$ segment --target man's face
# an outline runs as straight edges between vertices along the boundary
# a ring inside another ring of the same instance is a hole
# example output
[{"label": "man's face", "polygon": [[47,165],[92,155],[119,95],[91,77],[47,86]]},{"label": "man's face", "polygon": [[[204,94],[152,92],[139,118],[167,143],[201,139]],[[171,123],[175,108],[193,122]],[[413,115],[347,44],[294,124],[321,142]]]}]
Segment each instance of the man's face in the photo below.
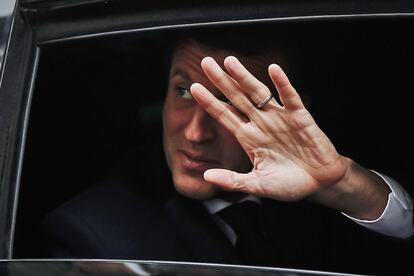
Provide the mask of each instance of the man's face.
[{"label": "man's face", "polygon": [[[225,57],[236,54],[223,50],[214,50],[201,45],[193,41],[188,41],[179,46],[173,56],[169,77],[169,83],[163,113],[164,148],[168,165],[172,173],[175,188],[182,194],[188,197],[199,199],[211,198],[220,194],[219,188],[204,181],[203,174],[207,169],[216,168],[222,168],[240,172],[247,172],[251,170],[251,163],[244,151],[234,136],[206,112],[192,97],[190,91],[191,84],[195,82],[201,83],[219,99],[225,100],[224,96],[207,78],[201,68],[200,63],[204,57],[211,56],[221,65]],[[244,64],[249,63],[248,59],[241,59]],[[251,61],[253,68],[255,62]]]}]

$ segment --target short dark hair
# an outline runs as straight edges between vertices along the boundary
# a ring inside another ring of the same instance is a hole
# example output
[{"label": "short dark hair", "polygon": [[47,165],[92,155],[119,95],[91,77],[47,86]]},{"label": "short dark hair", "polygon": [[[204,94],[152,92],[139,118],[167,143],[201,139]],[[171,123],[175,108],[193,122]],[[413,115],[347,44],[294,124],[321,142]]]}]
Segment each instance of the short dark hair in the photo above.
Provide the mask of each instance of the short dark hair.
[{"label": "short dark hair", "polygon": [[266,29],[254,28],[251,26],[241,26],[238,28],[233,27],[219,28],[200,28],[186,31],[178,35],[176,40],[176,44],[180,41],[187,39],[191,39],[210,48],[228,50],[247,57],[259,55],[271,50],[275,47],[274,42],[265,30]]},{"label": "short dark hair", "polygon": [[[185,29],[169,33],[161,39],[167,47],[164,52],[164,73],[167,79],[173,56],[175,52],[181,43],[185,43],[189,41],[193,41],[209,48],[219,50],[227,50],[233,53],[237,56],[251,58],[260,56],[269,61],[268,66],[272,62],[282,63],[282,67],[286,65],[281,54],[277,43],[271,35],[271,31],[268,26],[244,25],[236,28],[235,26],[217,27],[213,27],[209,26],[190,29]],[[270,78],[266,83],[269,85]]]}]

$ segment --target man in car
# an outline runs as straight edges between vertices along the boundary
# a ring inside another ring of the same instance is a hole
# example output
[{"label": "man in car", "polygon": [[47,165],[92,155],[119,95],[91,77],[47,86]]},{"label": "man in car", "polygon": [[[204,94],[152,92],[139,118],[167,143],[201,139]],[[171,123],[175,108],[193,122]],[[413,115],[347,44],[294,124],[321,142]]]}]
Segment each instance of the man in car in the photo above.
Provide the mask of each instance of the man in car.
[{"label": "man in car", "polygon": [[[282,69],[267,58],[272,55],[260,55],[231,50],[210,45],[206,42],[186,38],[178,42],[172,55],[168,85],[163,112],[163,139],[165,155],[175,190],[167,195],[160,195],[166,182],[156,189],[150,171],[140,169],[136,179],[113,179],[84,193],[55,210],[46,218],[45,225],[49,256],[62,257],[140,259],[244,264],[369,273],[384,272],[400,263],[397,256],[404,256],[406,245],[388,237],[406,239],[413,235],[411,199],[401,187],[390,178],[367,169],[337,152],[334,146],[313,119]],[[273,84],[278,93],[271,91]],[[365,229],[370,229],[382,234],[370,232]]]}]

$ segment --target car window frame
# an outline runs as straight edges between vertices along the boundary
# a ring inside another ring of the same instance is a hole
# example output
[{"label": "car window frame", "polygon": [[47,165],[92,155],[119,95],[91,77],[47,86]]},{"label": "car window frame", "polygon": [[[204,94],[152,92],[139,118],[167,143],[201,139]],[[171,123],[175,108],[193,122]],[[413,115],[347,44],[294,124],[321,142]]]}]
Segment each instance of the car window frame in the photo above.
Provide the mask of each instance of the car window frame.
[{"label": "car window frame", "polygon": [[[141,21],[131,25],[125,24],[106,31],[105,25],[99,25],[96,30],[90,30],[82,31],[82,27],[88,22],[83,22],[76,32],[71,33],[55,31],[50,35],[46,35],[54,21],[53,13],[66,11],[75,7],[54,7],[49,9],[42,7],[18,5],[17,0],[7,0],[15,3],[13,11],[7,18],[7,22],[11,22],[7,45],[3,46],[4,54],[1,70],[0,94],[6,101],[0,102],[0,119],[2,119],[0,131],[0,223],[0,258],[12,259],[14,228],[18,201],[19,181],[23,165],[23,156],[31,102],[37,66],[41,51],[40,47],[45,44],[119,34],[145,32],[172,29],[188,29],[201,27],[279,22],[302,22],[320,20],[350,20],[360,18],[375,18],[414,17],[414,5],[406,2],[408,8],[402,13],[404,4],[391,8],[390,12],[386,12],[383,7],[375,11],[367,7],[360,9],[358,13],[352,13],[352,8],[342,14],[331,10],[331,14],[314,12],[309,15],[300,15],[299,11],[295,11],[273,17],[256,18],[243,14],[236,15],[234,20],[223,18],[230,15],[228,14],[221,18],[213,20],[202,19],[195,17],[188,19],[188,23],[179,22],[174,16],[165,23],[154,21]],[[103,1],[96,1],[100,3],[91,3],[78,8],[88,9],[95,4],[103,5]],[[39,23],[41,16],[51,19]]]},{"label": "car window frame", "polygon": [[36,49],[31,28],[27,25],[22,17],[16,0],[5,0],[9,3],[4,6],[10,9],[8,13],[5,12],[7,18],[3,18],[3,31],[1,41],[3,56],[1,71],[0,96],[0,238],[0,258],[10,258],[13,245],[13,239],[15,220],[15,211],[17,207],[17,201],[22,158],[24,150],[25,128],[29,109],[28,105],[33,83],[38,53]]}]

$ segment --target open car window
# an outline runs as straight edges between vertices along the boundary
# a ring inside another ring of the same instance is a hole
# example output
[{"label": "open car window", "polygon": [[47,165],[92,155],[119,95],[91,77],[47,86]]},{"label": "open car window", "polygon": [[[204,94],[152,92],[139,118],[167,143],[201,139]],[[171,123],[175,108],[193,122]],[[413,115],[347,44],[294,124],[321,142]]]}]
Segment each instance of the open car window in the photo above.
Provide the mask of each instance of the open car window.
[{"label": "open car window", "polygon": [[[51,6],[51,2],[26,1],[26,13],[36,10],[31,19],[39,28],[36,35],[41,42],[37,44],[39,55],[37,71],[33,73],[35,86],[32,92],[19,188],[14,237],[12,244],[12,259],[49,259],[46,246],[48,239],[44,232],[44,219],[53,210],[77,198],[92,188],[112,180],[114,175],[123,175],[125,169],[166,185],[153,187],[163,198],[174,193],[163,153],[162,109],[166,93],[169,61],[175,38],[192,33],[225,33],[236,39],[249,39],[248,34],[258,33],[270,36],[281,58],[277,62],[282,64],[292,83],[303,98],[312,115],[340,152],[356,160],[366,167],[374,169],[394,178],[413,194],[410,184],[410,156],[407,152],[412,138],[409,132],[411,111],[408,91],[412,80],[410,67],[414,60],[413,45],[410,35],[414,22],[412,16],[392,15],[299,18],[282,20],[261,20],[260,16],[239,22],[235,21],[228,24],[186,24],[186,20],[174,21],[174,11],[170,15],[177,26],[160,25],[140,29],[128,28],[128,22],[133,22],[132,15],[123,18],[124,31],[110,30],[104,35],[90,31],[94,28],[106,29],[109,23],[95,17],[89,31],[82,20],[72,27],[64,23],[72,8],[56,6],[55,13],[48,16],[62,16],[55,25],[49,25],[47,16],[42,17]],[[376,272],[375,262],[390,260],[393,265],[408,266],[408,260],[398,257],[409,251],[410,245],[396,240],[395,245],[401,252],[395,255],[384,251],[383,259],[359,264],[360,270],[351,271],[340,267],[337,272],[366,273]],[[124,208],[119,221],[128,221],[137,214],[133,208]],[[310,260],[308,266],[291,268],[331,271],[335,268],[313,265]],[[125,257],[109,252],[108,259],[135,259]],[[292,246],[301,250],[300,242],[292,242]],[[105,203],[108,209],[118,210],[116,206]],[[102,6],[98,13],[107,14],[101,1]],[[78,227],[86,228],[89,222],[85,222]],[[101,237],[116,241],[117,237]],[[74,11],[79,4],[74,2]],[[394,270],[390,265],[388,273]]]}]

